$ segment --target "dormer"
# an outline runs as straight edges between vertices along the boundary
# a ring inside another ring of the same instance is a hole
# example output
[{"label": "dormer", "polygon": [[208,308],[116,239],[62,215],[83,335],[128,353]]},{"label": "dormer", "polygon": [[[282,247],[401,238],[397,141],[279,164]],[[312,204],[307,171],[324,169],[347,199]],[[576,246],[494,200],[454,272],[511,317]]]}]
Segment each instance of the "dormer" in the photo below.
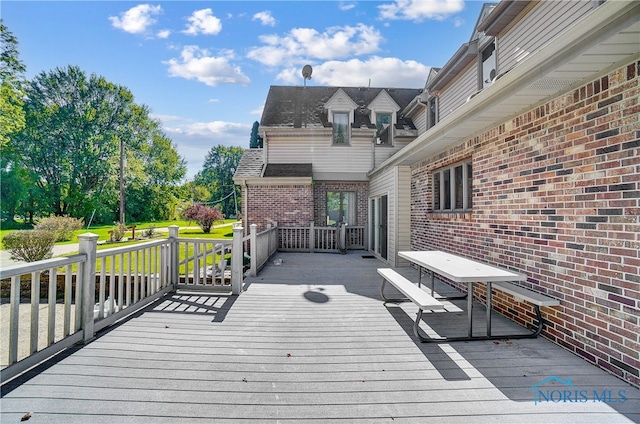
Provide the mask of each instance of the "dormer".
[{"label": "dormer", "polygon": [[358,106],[344,91],[341,87],[333,95],[325,104],[324,107],[327,112],[327,119],[332,124],[333,130],[332,145],[349,145],[351,136],[351,127],[354,121],[354,112]]},{"label": "dormer", "polygon": [[376,125],[376,144],[381,145],[393,145],[393,129],[397,122],[397,112],[401,109],[386,90],[381,90],[379,94],[374,98],[372,102],[368,105],[370,121]]}]

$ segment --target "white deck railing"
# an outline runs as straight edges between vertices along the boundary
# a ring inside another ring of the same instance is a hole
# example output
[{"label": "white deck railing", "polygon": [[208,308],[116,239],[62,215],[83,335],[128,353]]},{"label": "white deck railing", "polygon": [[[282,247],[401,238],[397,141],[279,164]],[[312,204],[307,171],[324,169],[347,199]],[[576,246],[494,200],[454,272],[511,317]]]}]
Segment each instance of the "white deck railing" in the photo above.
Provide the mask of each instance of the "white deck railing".
[{"label": "white deck railing", "polygon": [[250,227],[250,239],[251,275],[256,276],[259,270],[266,264],[268,260],[278,249],[278,229],[277,224],[273,227],[269,225],[267,229],[258,233],[256,224],[252,224]]},{"label": "white deck railing", "polygon": [[[237,226],[233,228],[234,239],[178,239],[178,226],[171,226],[168,239],[97,251],[97,235],[89,233],[79,236],[79,253],[72,256],[4,267],[0,271],[0,281],[9,287],[8,307],[3,304],[1,320],[8,322],[9,331],[0,338],[0,380],[3,384],[17,375],[76,343],[90,341],[98,331],[145,306],[170,291],[178,289],[224,289],[240,295],[243,279],[243,227]],[[231,261],[231,267],[227,267],[229,254],[241,260]],[[24,299],[20,294],[30,292],[29,299]]]},{"label": "white deck railing", "polygon": [[[284,251],[315,252],[339,252],[338,233],[338,228],[333,226],[325,227],[314,226],[313,222],[307,227],[278,227],[279,250]],[[345,226],[345,249],[364,249],[366,246],[365,233],[365,226]]]}]

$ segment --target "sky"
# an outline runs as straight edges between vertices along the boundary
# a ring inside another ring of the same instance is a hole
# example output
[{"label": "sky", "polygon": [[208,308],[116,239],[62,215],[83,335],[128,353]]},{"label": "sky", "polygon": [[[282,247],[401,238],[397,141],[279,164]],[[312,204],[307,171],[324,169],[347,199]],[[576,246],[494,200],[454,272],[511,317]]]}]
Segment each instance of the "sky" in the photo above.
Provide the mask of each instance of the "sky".
[{"label": "sky", "polygon": [[[72,65],[126,87],[133,93],[136,103],[147,105],[187,164],[187,180],[201,170],[207,152],[215,145],[248,147],[252,124],[259,120],[270,85],[353,86],[423,88],[430,68],[443,66],[462,44],[469,41],[484,2],[456,0],[318,1],[55,1],[1,0],[0,15],[5,25],[18,39],[20,58],[27,67],[26,78],[30,79],[41,73]],[[308,63],[314,70],[310,80],[305,81],[300,71]]]}]

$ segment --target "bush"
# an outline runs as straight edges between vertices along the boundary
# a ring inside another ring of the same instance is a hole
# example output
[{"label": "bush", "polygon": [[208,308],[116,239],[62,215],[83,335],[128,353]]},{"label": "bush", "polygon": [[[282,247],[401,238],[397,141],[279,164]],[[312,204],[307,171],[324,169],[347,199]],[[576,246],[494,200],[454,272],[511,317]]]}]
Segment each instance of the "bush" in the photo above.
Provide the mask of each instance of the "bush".
[{"label": "bush", "polygon": [[109,241],[112,242],[118,242],[122,240],[127,230],[127,228],[125,224],[121,223],[117,223],[110,232],[109,230],[110,237]]},{"label": "bush", "polygon": [[83,228],[83,224],[80,219],[69,217],[55,216],[41,219],[34,228],[35,230],[48,231],[54,233],[56,237],[56,241],[68,241],[72,239],[75,231]]},{"label": "bush", "polygon": [[154,224],[151,224],[148,228],[143,230],[143,236],[148,238],[152,238],[156,233],[155,226]]},{"label": "bush", "polygon": [[205,234],[210,233],[211,228],[216,221],[224,220],[224,216],[217,207],[210,207],[199,203],[195,203],[190,207],[183,211],[184,218],[191,221],[195,221]]},{"label": "bush", "polygon": [[27,262],[32,262],[51,258],[53,253],[53,249],[56,239],[55,233],[43,230],[22,230],[9,233],[3,237],[3,246],[10,251],[11,259],[20,260]]}]

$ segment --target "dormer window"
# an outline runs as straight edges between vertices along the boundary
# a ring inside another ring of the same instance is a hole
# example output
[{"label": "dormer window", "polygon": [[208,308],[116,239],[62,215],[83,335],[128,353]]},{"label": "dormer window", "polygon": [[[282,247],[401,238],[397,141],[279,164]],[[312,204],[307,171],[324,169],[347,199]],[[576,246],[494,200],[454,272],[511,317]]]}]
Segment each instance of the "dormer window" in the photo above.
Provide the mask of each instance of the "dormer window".
[{"label": "dormer window", "polygon": [[386,113],[376,112],[376,126],[377,130],[376,135],[378,144],[386,144],[390,145],[392,143],[393,135],[392,129],[393,129],[392,122],[393,124],[392,113]]},{"label": "dormer window", "polygon": [[333,112],[333,144],[338,145],[348,145],[350,142],[350,113],[346,112]]}]

